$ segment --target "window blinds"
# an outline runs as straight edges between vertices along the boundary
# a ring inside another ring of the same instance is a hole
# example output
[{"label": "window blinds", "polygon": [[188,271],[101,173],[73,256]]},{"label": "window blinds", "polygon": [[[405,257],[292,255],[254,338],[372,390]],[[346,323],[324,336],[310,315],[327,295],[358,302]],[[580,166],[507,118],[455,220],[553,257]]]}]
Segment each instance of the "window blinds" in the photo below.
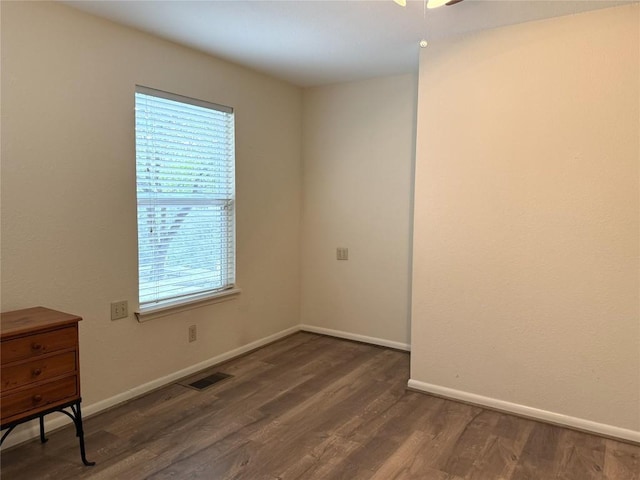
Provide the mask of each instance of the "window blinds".
[{"label": "window blinds", "polygon": [[188,301],[233,287],[235,282],[235,188],[234,115],[230,108],[143,87],[136,87],[135,104],[139,279],[139,298],[141,310],[150,309],[155,306]]}]

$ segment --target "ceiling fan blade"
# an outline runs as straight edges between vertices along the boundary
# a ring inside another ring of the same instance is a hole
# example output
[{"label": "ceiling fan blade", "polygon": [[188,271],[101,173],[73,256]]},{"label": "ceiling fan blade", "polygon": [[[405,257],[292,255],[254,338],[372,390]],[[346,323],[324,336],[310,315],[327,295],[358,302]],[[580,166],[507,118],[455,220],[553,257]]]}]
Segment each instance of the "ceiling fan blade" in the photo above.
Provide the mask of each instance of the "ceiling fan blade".
[{"label": "ceiling fan blade", "polygon": [[[431,9],[439,7],[443,5],[450,6],[454,5],[463,1],[464,0],[424,0],[427,7]],[[407,3],[407,0],[392,0],[397,4],[403,7],[405,7]]]},{"label": "ceiling fan blade", "polygon": [[428,0],[427,3],[427,8],[432,9],[438,8],[444,5],[450,6],[459,3],[464,0]]}]

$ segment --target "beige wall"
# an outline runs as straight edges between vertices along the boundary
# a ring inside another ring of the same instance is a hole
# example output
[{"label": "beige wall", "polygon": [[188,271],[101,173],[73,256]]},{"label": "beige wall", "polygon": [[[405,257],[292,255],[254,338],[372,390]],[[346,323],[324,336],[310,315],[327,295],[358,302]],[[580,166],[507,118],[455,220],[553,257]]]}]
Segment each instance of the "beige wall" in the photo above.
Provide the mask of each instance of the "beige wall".
[{"label": "beige wall", "polygon": [[[81,354],[84,403],[90,405],[299,324],[299,224],[301,200],[301,89],[268,77],[54,3],[2,2],[2,311],[42,305],[81,315]],[[136,204],[135,199],[134,86],[139,84],[235,107],[237,132],[237,280],[243,292],[237,299],[138,324],[133,317],[111,322],[109,303],[126,298],[132,311],[137,301]],[[186,331],[191,323],[198,326],[198,341],[188,344]]]},{"label": "beige wall", "polygon": [[[40,304],[82,315],[81,338],[84,404],[96,405],[140,386],[302,323],[315,328],[400,345],[409,344],[410,234],[416,79],[408,74],[304,91],[271,78],[53,3],[2,2],[1,295],[3,311]],[[496,30],[423,50],[421,64],[415,228],[412,342],[412,379],[424,386],[432,385],[629,429],[640,430],[640,385],[638,171],[639,141],[638,9],[637,5]],[[238,210],[238,282],[244,293],[237,299],[138,324],[133,318],[110,322],[109,302],[126,298],[134,309],[137,296],[133,90],[137,83],[236,107]],[[336,246],[350,247],[350,261],[335,261]],[[198,342],[187,344],[187,325],[198,324]]]},{"label": "beige wall", "polygon": [[[303,157],[302,288],[301,323],[353,338],[368,337],[371,341],[398,346],[409,345],[410,224],[417,78],[411,74],[324,87],[306,89],[304,93],[303,136]],[[349,261],[336,261],[336,247],[349,247]]]},{"label": "beige wall", "polygon": [[421,388],[473,399],[478,396],[499,406],[523,406],[636,432],[640,431],[639,209],[640,77],[639,8],[637,4],[485,32],[422,50],[420,69],[415,194],[411,379]]}]

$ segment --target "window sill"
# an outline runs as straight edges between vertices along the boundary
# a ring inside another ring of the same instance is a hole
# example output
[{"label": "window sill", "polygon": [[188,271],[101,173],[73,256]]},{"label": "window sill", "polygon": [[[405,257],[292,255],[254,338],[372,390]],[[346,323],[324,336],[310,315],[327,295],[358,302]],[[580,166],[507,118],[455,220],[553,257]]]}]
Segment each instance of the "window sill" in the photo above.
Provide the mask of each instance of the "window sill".
[{"label": "window sill", "polygon": [[134,312],[138,322],[141,323],[158,318],[190,310],[204,306],[230,300],[238,296],[242,290],[236,287],[230,289],[200,297],[195,298],[177,303],[168,303],[161,304]]}]

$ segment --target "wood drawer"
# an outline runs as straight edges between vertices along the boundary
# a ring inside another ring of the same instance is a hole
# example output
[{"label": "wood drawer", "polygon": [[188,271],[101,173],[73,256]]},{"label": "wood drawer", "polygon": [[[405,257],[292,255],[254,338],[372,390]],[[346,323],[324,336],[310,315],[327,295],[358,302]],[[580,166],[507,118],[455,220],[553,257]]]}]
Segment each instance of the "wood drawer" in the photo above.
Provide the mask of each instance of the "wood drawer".
[{"label": "wood drawer", "polygon": [[77,334],[77,326],[72,326],[56,330],[4,341],[1,346],[1,362],[3,365],[11,362],[39,356],[46,353],[50,353],[62,349],[75,347],[78,341]]},{"label": "wood drawer", "polygon": [[7,421],[11,421],[11,417],[27,412],[31,414],[52,406],[56,403],[62,403],[66,400],[71,401],[79,395],[77,391],[77,380],[75,375],[46,383],[11,394],[6,395],[2,397],[2,425]]},{"label": "wood drawer", "polygon": [[2,368],[2,375],[1,382],[3,394],[7,394],[7,391],[30,383],[39,382],[66,374],[72,373],[76,371],[76,351],[67,351],[69,352],[43,358],[39,358],[28,362],[16,365],[7,365]]}]

